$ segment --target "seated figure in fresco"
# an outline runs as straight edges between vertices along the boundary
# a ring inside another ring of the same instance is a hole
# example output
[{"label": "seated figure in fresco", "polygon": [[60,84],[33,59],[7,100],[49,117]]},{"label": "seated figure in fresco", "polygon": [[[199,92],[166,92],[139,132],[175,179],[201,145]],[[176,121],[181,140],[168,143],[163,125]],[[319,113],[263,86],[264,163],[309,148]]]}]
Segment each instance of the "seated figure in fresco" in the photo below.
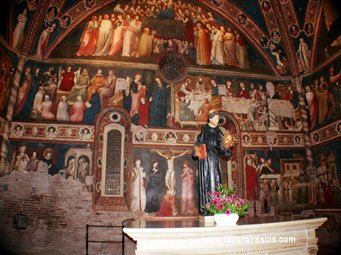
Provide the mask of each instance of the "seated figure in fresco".
[{"label": "seated figure in fresco", "polygon": [[41,114],[41,118],[44,119],[53,120],[55,117],[55,115],[53,111],[53,104],[48,95],[45,95],[44,100],[44,102],[42,102]]},{"label": "seated figure in fresco", "polygon": [[87,97],[87,89],[90,84],[90,77],[86,68],[85,67],[82,71],[82,73],[77,77],[75,85],[72,88],[70,93],[68,97],[68,101],[76,101],[77,97],[77,96],[81,96],[83,101],[85,101]]},{"label": "seated figure in fresco", "polygon": [[87,100],[88,102],[91,98],[92,94],[92,89],[95,88],[98,92],[99,90],[99,89],[103,87],[105,83],[105,78],[103,74],[102,73],[102,69],[98,69],[95,76],[91,79],[90,84],[87,89]]},{"label": "seated figure in fresco", "polygon": [[40,86],[38,89],[37,94],[36,92],[35,96],[32,109],[31,117],[34,118],[39,118],[41,116],[42,110],[42,105],[44,98],[44,90],[43,86]]},{"label": "seated figure in fresco", "polygon": [[63,70],[61,76],[60,83],[58,89],[64,91],[71,91],[72,87],[74,86],[74,82],[75,74],[72,70],[72,66],[67,66],[66,70]]},{"label": "seated figure in fresco", "polygon": [[77,101],[75,102],[70,110],[70,121],[73,122],[82,122],[83,120],[83,119],[85,108],[86,107],[84,101],[83,103],[82,98],[81,96],[77,96]]},{"label": "seated figure in fresco", "polygon": [[70,120],[69,109],[69,105],[67,101],[66,96],[63,95],[61,98],[59,103],[58,104],[57,109],[56,120],[61,121],[68,121]]},{"label": "seated figure in fresco", "polygon": [[212,193],[216,190],[216,186],[222,183],[221,170],[220,159],[220,155],[227,157],[231,156],[231,151],[222,141],[223,134],[218,125],[220,116],[218,111],[211,110],[209,114],[209,123],[204,126],[201,131],[197,138],[194,149],[193,156],[198,157],[199,159],[199,195],[200,215],[208,215],[207,211],[205,211],[203,207],[207,204],[209,199],[208,192]]}]

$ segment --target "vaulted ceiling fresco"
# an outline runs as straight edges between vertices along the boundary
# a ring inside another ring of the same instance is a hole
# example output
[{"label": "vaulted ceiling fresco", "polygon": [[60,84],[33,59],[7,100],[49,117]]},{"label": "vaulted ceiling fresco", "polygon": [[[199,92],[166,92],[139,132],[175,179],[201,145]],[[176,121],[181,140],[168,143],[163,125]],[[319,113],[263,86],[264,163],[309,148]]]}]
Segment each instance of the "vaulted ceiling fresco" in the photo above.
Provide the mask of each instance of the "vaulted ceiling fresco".
[{"label": "vaulted ceiling fresco", "polygon": [[[17,0],[6,4],[8,8],[13,7],[17,11],[10,16],[13,30],[2,31],[9,45],[19,52],[38,59],[66,59],[87,63],[100,60],[115,65],[126,63],[136,66],[148,64],[151,69],[155,69],[159,55],[168,49],[175,49],[186,56],[190,66],[194,68],[205,68],[229,72],[272,74],[278,77],[295,76],[310,73],[315,67],[339,53],[338,28],[339,17],[333,1],[327,0],[323,6],[320,0],[301,1],[279,0],[234,0],[188,1],[165,0],[161,1],[151,0],[138,0],[124,1],[102,0],[65,1],[61,0],[44,1],[34,0]],[[132,38],[120,37],[119,32],[131,30]],[[145,39],[137,43],[133,33],[141,33]],[[106,20],[107,26],[103,24],[99,28],[99,20]],[[127,25],[131,20],[135,20],[131,28]],[[115,35],[108,32],[115,26]]]}]

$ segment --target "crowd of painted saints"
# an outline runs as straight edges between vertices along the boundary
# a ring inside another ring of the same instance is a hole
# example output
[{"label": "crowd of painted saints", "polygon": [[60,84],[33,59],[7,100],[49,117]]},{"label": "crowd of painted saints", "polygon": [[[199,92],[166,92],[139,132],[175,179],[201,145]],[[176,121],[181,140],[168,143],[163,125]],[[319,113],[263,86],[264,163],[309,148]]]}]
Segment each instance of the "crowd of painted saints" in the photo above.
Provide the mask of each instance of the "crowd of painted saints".
[{"label": "crowd of painted saints", "polygon": [[[201,65],[227,65],[239,67],[243,69],[249,68],[249,61],[245,41],[238,31],[217,22],[212,13],[190,3],[179,1],[164,1],[159,4],[155,1],[140,1],[141,4],[132,5],[126,4],[122,5],[118,4],[114,7],[112,13],[108,14],[93,16],[86,26],[80,40],[80,45],[76,55],[81,56],[114,56],[119,54],[124,57],[135,57],[148,56],[154,53],[158,53],[169,50],[176,51],[186,55],[192,55],[196,60],[196,64]],[[184,32],[180,39],[165,38],[169,36],[158,33],[149,24],[149,20],[154,18],[165,19],[173,19],[181,24],[184,28]]]}]

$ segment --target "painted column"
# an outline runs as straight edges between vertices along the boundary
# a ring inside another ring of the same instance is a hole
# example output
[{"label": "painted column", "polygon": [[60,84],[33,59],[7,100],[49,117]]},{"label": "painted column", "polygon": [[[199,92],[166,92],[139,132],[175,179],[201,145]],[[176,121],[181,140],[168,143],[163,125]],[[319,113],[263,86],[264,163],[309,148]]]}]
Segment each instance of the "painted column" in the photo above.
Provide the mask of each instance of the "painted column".
[{"label": "painted column", "polygon": [[305,101],[304,99],[304,95],[302,85],[302,78],[300,77],[296,77],[292,79],[292,83],[296,86],[297,93],[298,91],[300,112],[302,121],[302,127],[304,135],[305,150],[307,163],[307,170],[306,170],[309,175],[315,174],[315,169],[313,165],[313,156],[311,148],[312,148],[308,118],[308,114]]},{"label": "painted column", "polygon": [[170,112],[168,112],[168,126],[169,128],[173,128],[174,127],[175,117],[175,85],[172,83],[170,83]]},{"label": "painted column", "polygon": [[10,169],[9,170],[9,165],[7,161],[9,137],[11,123],[15,108],[20,82],[21,77],[23,72],[24,66],[26,62],[26,57],[20,56],[19,57],[17,68],[11,86],[10,94],[7,107],[7,112],[5,117],[5,121],[3,137],[1,144],[0,165],[0,176],[9,173]]}]

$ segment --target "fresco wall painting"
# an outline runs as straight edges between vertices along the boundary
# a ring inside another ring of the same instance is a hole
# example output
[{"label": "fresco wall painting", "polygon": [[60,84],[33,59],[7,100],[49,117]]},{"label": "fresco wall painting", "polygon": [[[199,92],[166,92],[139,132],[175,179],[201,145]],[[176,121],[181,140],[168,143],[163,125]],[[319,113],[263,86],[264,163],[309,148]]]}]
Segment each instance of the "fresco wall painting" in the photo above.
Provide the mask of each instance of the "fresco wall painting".
[{"label": "fresco wall painting", "polygon": [[[116,1],[92,12],[93,1],[83,1],[64,9],[56,2],[50,6],[40,1],[23,1],[16,14],[10,46],[17,51],[26,47],[23,41],[29,27],[33,26],[39,31],[31,51],[35,60],[28,59],[19,83],[18,96],[10,132],[7,172],[16,171],[27,173],[37,171],[52,175],[56,174],[84,183],[88,191],[94,194],[94,208],[98,210],[132,210],[138,215],[150,217],[191,217],[197,215],[197,162],[192,159],[192,147],[201,126],[205,124],[210,110],[221,111],[220,127],[224,130],[230,130],[236,139],[231,158],[222,160],[224,182],[236,187],[240,194],[255,202],[254,209],[257,214],[270,214],[277,210],[299,209],[339,204],[340,163],[336,156],[339,149],[340,125],[340,77],[338,59],[312,74],[313,67],[311,50],[316,47],[316,34],[324,32],[323,23],[319,30],[315,19],[321,5],[310,0],[304,22],[297,17],[292,1],[281,1],[281,10],[287,12],[288,38],[279,29],[278,20],[273,18],[274,8],[269,1],[258,1],[262,14],[257,16],[266,27],[254,27],[253,31],[267,31],[259,34],[258,45],[253,47],[242,31],[255,24],[251,14],[240,13],[240,9],[230,3],[212,3],[231,5],[236,21],[227,21],[197,2],[189,1],[163,1],[160,6],[153,1],[139,1],[135,4]],[[299,73],[305,75],[303,79],[304,94],[309,112],[309,124],[316,168],[316,179],[306,173],[305,150],[308,141],[301,131],[304,125],[299,107],[299,92],[287,76],[293,71],[284,50],[288,40],[292,40]],[[12,64],[18,60],[1,52],[0,109],[4,116],[13,71]],[[47,5],[42,24],[30,24],[38,4]],[[335,40],[323,50],[327,60],[336,57],[339,46]],[[109,157],[114,154],[120,155],[118,169]],[[338,19],[334,14],[329,22],[328,33],[332,33],[332,26]],[[181,67],[167,62],[171,58],[181,59]],[[275,63],[276,71],[272,70],[265,55]],[[80,6],[85,15],[74,12],[74,6]],[[119,148],[114,146],[113,140],[121,141]],[[270,79],[269,73],[280,74]],[[323,151],[332,148],[328,154]],[[258,46],[266,52],[260,52]]]}]

